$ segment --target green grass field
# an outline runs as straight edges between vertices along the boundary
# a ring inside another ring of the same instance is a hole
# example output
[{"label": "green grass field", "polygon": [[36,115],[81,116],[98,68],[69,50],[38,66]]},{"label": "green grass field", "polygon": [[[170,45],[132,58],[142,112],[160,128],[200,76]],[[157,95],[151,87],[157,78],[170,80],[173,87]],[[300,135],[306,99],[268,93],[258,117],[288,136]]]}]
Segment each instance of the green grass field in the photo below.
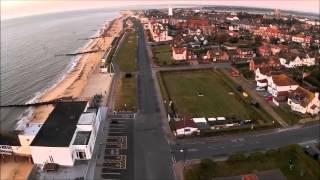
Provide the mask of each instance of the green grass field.
[{"label": "green grass field", "polygon": [[119,67],[122,72],[131,72],[136,70],[136,65],[137,47],[137,43],[136,32],[130,32],[121,46],[116,58],[116,62],[118,63]]},{"label": "green grass field", "polygon": [[[306,155],[301,147],[297,145],[290,145],[274,150],[268,150],[266,153],[258,152],[251,153],[248,157],[243,154],[238,154],[230,156],[228,160],[226,161],[215,162],[210,170],[211,174],[210,175],[214,177],[233,176],[241,175],[250,173],[254,173],[255,171],[259,171],[275,169],[280,169],[283,174],[290,180],[316,180],[320,178],[320,162],[313,159],[310,156]],[[200,174],[208,174],[206,169],[201,168],[201,166],[194,166],[194,167],[186,171],[186,180],[197,180]],[[290,170],[289,165],[289,160],[292,160],[293,164],[292,170]]]},{"label": "green grass field", "polygon": [[137,107],[137,96],[136,91],[137,93],[136,77],[132,76],[134,77],[129,78],[121,77],[120,82],[118,85],[116,95],[116,99],[115,108],[118,110],[127,110],[131,110],[136,111]]},{"label": "green grass field", "polygon": [[[235,90],[236,85],[234,84],[221,73],[217,71],[209,70],[199,70],[197,71],[161,72],[159,79],[163,99],[168,101],[170,97],[174,101],[177,111],[189,117],[216,117],[220,116],[229,117],[234,117],[244,119],[258,120],[258,122],[271,122],[270,116],[264,112],[261,108],[256,108],[250,105],[250,97],[245,98]],[[205,96],[197,96],[200,92]]]},{"label": "green grass field", "polygon": [[174,63],[174,62],[172,58],[172,54],[170,45],[160,45],[156,46],[153,46],[152,49],[154,55],[155,61],[156,64],[161,66],[162,65],[170,65]]}]

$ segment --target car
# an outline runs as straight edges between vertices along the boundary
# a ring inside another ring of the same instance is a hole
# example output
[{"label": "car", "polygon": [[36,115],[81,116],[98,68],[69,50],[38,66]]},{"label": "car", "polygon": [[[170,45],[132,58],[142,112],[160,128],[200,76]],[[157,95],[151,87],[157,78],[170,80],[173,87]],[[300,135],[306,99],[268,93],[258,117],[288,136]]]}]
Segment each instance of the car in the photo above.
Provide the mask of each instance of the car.
[{"label": "car", "polygon": [[266,95],[265,100],[270,101],[273,99],[273,96],[267,96]]},{"label": "car", "polygon": [[257,87],[256,90],[259,91],[264,91],[267,90],[263,87]]},{"label": "car", "polygon": [[120,123],[116,120],[113,120],[112,119],[111,124],[117,124]]}]

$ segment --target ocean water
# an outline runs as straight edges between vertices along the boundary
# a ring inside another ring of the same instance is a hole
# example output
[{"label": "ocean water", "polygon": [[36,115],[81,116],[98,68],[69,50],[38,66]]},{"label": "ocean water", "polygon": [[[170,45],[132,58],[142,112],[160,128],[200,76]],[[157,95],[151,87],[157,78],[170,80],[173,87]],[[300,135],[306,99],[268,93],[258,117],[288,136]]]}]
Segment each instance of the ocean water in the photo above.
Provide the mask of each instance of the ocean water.
[{"label": "ocean water", "polygon": [[[24,17],[1,21],[1,54],[0,89],[1,105],[14,104],[20,104],[35,101],[45,91],[59,82],[67,72],[71,70],[79,57],[61,56],[55,56],[58,54],[63,54],[75,52],[88,44],[89,40],[85,40],[86,38],[93,37],[101,28],[104,24],[120,15],[119,11],[113,10],[104,10],[101,9],[97,10],[75,11]],[[27,108],[0,108],[0,130],[9,130],[13,129],[18,121],[29,112]]]}]

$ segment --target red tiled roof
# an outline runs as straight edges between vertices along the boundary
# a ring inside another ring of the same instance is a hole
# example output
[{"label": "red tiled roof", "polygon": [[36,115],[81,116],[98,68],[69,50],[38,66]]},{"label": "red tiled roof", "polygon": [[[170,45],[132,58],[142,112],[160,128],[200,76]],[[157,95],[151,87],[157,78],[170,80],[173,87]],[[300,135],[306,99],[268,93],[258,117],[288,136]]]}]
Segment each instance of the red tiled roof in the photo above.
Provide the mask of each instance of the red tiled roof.
[{"label": "red tiled roof", "polygon": [[287,76],[283,74],[279,74],[281,75],[273,75],[272,78],[273,82],[278,86],[285,86],[298,85],[298,83],[292,79]]},{"label": "red tiled roof", "polygon": [[174,47],[172,48],[173,50],[176,54],[183,54],[186,50],[186,48],[184,47],[180,48]]}]

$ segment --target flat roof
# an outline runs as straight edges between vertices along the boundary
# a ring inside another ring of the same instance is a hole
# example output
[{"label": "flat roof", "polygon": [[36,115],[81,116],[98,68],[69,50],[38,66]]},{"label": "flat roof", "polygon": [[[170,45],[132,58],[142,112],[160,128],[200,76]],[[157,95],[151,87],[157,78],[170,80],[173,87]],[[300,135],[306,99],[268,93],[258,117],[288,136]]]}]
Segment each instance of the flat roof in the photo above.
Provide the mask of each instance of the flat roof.
[{"label": "flat roof", "polygon": [[81,115],[84,111],[88,101],[73,101],[71,102],[59,102],[49,116],[35,137],[30,146],[36,146],[59,147],[67,147],[70,145],[71,141],[76,129],[76,126]]},{"label": "flat roof", "polygon": [[92,124],[93,121],[95,117],[96,113],[92,112],[88,113],[82,113],[78,122],[79,125],[88,125]]}]

